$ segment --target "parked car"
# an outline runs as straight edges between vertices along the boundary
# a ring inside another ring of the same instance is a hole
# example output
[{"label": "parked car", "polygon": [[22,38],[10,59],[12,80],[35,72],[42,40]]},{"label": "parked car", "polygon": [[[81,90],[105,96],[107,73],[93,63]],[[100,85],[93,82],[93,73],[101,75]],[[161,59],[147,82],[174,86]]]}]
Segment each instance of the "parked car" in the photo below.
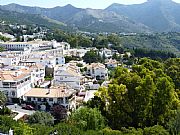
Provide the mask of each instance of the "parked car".
[{"label": "parked car", "polygon": [[23,109],[30,110],[34,110],[36,109],[32,106],[30,105],[26,105],[21,108]]}]

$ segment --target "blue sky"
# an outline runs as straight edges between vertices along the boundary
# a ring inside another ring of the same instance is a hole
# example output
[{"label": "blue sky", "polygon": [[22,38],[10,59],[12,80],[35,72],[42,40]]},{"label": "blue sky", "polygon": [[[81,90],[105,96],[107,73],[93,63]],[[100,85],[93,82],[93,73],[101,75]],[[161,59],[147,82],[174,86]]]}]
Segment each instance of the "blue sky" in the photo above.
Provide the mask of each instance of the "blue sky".
[{"label": "blue sky", "polygon": [[[145,2],[147,0],[0,0],[0,5],[3,5],[11,3],[15,3],[23,5],[32,6],[46,7],[49,8],[57,6],[63,6],[69,4],[71,4],[75,6],[75,7],[84,8],[89,8],[102,9],[107,7],[111,4],[113,3],[128,4],[137,4]],[[180,3],[180,0],[172,0],[179,3]]]}]

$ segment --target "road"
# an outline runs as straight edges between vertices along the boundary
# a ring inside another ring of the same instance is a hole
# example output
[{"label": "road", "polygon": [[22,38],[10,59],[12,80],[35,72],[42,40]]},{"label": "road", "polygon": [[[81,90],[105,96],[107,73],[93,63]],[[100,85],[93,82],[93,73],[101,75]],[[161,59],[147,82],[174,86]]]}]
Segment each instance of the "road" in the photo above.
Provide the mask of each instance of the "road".
[{"label": "road", "polygon": [[8,108],[14,112],[16,112],[22,114],[32,115],[32,114],[36,112],[32,110],[28,110],[22,109],[22,107],[18,105],[7,105]]}]

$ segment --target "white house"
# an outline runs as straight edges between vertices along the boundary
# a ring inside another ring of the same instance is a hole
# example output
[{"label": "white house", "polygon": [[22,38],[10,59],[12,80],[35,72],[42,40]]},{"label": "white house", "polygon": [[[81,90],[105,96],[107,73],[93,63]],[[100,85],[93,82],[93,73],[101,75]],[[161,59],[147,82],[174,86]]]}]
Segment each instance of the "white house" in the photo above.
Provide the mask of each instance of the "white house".
[{"label": "white house", "polygon": [[101,57],[105,56],[105,58],[111,58],[112,56],[112,51],[110,49],[104,48],[100,50],[100,53]]},{"label": "white house", "polygon": [[0,55],[0,61],[4,64],[2,65],[9,66],[17,66],[20,61],[25,60],[30,56],[30,52],[24,51],[25,52],[15,51],[8,51],[6,52],[2,52]]},{"label": "white house", "polygon": [[68,109],[76,109],[76,91],[70,87],[65,84],[61,84],[61,85],[54,87],[48,88],[50,89],[38,88],[33,88],[28,92],[25,95],[25,101],[29,102],[33,102],[38,104],[42,104],[47,103],[52,106],[53,104],[57,104],[62,105]]},{"label": "white house", "polygon": [[38,64],[40,64],[46,67],[53,68],[56,66],[56,58],[52,56],[48,56],[50,57],[35,58],[36,57],[32,58],[29,58],[25,61],[22,62],[34,62]]},{"label": "white house", "polygon": [[98,90],[100,88],[100,84],[95,84],[92,82],[87,82],[89,83],[85,83],[84,85],[87,91],[88,90]]},{"label": "white house", "polygon": [[24,67],[15,67],[11,68],[3,69],[4,70],[0,71],[0,85],[1,89],[0,90],[6,95],[7,95],[9,101],[11,102],[15,101],[19,101],[19,99],[23,99],[24,94],[28,92],[31,88],[31,73],[29,69]]},{"label": "white house", "polygon": [[69,85],[73,88],[77,90],[80,90],[81,88],[81,82],[83,78],[81,74],[80,73],[80,69],[76,66],[71,64],[68,64],[64,65],[60,65],[55,68],[54,73],[54,83],[57,85],[63,83],[65,83]]},{"label": "white house", "polygon": [[65,64],[65,57],[61,55],[56,55],[56,65],[61,64]]},{"label": "white house", "polygon": [[107,62],[104,64],[108,67],[106,68],[116,68],[118,66],[118,62],[116,60],[112,59],[108,59],[104,62]]},{"label": "white house", "polygon": [[107,80],[108,78],[108,70],[105,66],[104,64],[100,63],[92,63],[92,64],[87,66],[87,75],[91,76],[92,77],[97,79],[98,80]]},{"label": "white house", "polygon": [[90,50],[84,49],[70,49],[68,50],[66,55],[71,56],[80,57],[81,58]]},{"label": "white house", "polygon": [[1,41],[0,46],[3,47],[8,50],[26,50],[24,49],[28,48],[32,50],[44,50],[56,48],[60,47],[60,48],[62,47],[61,43],[57,43],[55,40],[49,41],[44,41],[40,39],[35,39],[37,40],[26,42],[2,42]]},{"label": "white house", "polygon": [[26,50],[24,49],[29,48],[33,50],[39,48],[39,44],[35,43],[27,42],[2,42],[1,41],[0,46],[8,50]]},{"label": "white house", "polygon": [[28,67],[31,72],[31,86],[34,87],[39,86],[44,83],[45,71],[45,66],[43,66],[34,62],[23,62],[19,63],[20,66],[24,66]]}]

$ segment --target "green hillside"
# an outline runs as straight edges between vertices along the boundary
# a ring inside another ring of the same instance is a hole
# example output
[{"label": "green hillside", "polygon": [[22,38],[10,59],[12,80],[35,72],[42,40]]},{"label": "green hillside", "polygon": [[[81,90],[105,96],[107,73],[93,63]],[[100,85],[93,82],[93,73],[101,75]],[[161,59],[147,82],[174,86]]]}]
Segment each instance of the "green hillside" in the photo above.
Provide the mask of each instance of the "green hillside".
[{"label": "green hillside", "polygon": [[55,21],[46,17],[43,17],[39,15],[28,14],[15,12],[4,10],[0,9],[0,21],[6,21],[8,23],[13,23],[13,24],[15,23],[29,25],[36,25],[43,26],[51,28],[57,28],[66,29],[66,26],[62,23],[58,21]]},{"label": "green hillside", "polygon": [[129,48],[144,48],[158,50],[170,52],[172,52],[176,54],[180,55],[180,33],[166,33],[168,34],[162,33],[164,34],[148,35],[142,35],[126,36],[122,36],[120,37],[121,41],[121,43],[124,47]]}]

